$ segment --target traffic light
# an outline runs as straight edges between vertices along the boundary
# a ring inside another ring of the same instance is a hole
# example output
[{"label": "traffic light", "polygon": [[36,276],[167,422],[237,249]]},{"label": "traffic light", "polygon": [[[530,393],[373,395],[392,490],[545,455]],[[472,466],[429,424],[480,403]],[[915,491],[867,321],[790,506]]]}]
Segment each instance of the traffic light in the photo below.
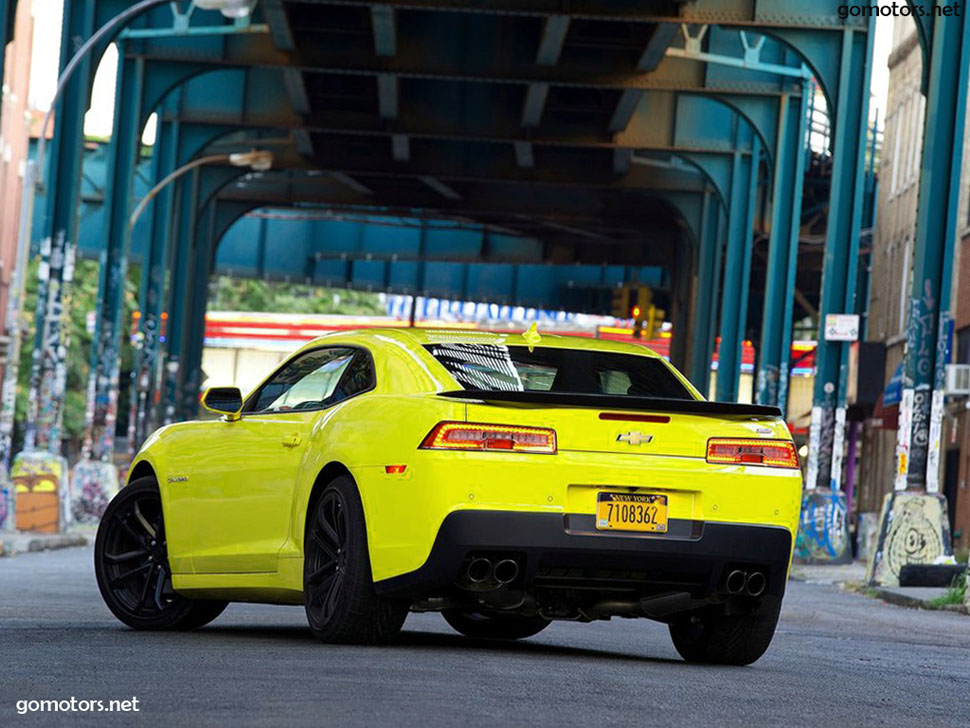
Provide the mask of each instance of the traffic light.
[{"label": "traffic light", "polygon": [[627,318],[629,315],[629,308],[630,290],[629,286],[618,286],[612,289],[611,311],[611,315],[617,318]]},{"label": "traffic light", "polygon": [[612,289],[611,314],[617,318],[633,320],[633,333],[634,337],[656,338],[660,333],[664,317],[665,311],[654,306],[652,290],[647,286],[636,284],[626,284]]},{"label": "traffic light", "polygon": [[650,304],[646,318],[646,323],[645,338],[650,339],[657,338],[660,334],[665,315],[665,311]]}]

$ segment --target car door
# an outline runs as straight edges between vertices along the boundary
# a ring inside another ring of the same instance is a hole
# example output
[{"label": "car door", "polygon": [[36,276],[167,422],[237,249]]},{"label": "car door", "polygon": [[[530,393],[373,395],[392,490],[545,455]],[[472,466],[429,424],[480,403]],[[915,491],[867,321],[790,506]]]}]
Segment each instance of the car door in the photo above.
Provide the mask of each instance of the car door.
[{"label": "car door", "polygon": [[314,424],[324,410],[368,388],[366,383],[373,380],[373,367],[368,352],[354,347],[332,346],[309,350],[290,359],[248,398],[240,420],[215,422],[207,441],[205,475],[195,488],[193,567],[197,573],[271,572],[277,569],[277,556],[288,535],[294,489]]}]

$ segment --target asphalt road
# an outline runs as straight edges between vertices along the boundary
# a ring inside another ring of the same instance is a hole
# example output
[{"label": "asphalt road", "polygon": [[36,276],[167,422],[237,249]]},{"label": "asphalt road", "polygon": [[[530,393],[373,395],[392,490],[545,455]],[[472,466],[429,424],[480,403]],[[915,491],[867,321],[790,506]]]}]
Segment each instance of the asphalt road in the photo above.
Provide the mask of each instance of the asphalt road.
[{"label": "asphalt road", "polygon": [[[689,666],[680,661],[663,626],[643,620],[591,624],[557,623],[538,636],[519,643],[487,643],[455,635],[438,615],[410,615],[399,644],[380,648],[323,646],[311,639],[300,608],[234,604],[211,626],[193,633],[136,633],[117,623],[103,605],[94,582],[90,548],[0,558],[0,726],[57,725],[409,726],[610,725],[815,725],[970,726],[970,618],[958,614],[909,610],[823,586],[792,582],[774,645],[757,664],[744,668]],[[17,700],[73,698],[81,699],[139,699],[138,714],[17,714]]]}]

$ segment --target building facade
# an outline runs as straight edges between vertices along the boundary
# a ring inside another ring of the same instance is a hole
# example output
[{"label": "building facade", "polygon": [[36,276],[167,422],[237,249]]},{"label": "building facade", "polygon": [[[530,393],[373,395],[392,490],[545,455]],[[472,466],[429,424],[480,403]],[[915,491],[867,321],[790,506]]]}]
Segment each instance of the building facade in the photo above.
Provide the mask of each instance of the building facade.
[{"label": "building facade", "polygon": [[[880,187],[871,261],[871,286],[868,310],[867,340],[885,345],[884,394],[863,425],[863,445],[857,501],[859,518],[876,521],[884,495],[894,488],[900,368],[905,347],[909,297],[911,290],[925,106],[925,99],[921,93],[922,57],[914,22],[908,18],[895,19],[892,50],[889,59],[890,76],[883,147],[879,170]],[[970,413],[967,398],[950,396],[944,428],[941,483],[948,500],[955,548],[970,547]],[[954,349],[951,361],[970,364],[970,180],[970,154],[965,141],[958,232],[951,310],[954,314]]]}]

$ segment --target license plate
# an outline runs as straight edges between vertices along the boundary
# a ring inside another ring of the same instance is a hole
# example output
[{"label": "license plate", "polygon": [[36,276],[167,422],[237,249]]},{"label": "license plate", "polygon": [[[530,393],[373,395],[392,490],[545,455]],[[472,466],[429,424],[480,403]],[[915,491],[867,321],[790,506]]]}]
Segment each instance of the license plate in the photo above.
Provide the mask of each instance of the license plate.
[{"label": "license plate", "polygon": [[667,496],[659,494],[625,494],[600,492],[597,497],[596,529],[601,530],[620,530],[646,532],[666,532],[668,527]]}]

